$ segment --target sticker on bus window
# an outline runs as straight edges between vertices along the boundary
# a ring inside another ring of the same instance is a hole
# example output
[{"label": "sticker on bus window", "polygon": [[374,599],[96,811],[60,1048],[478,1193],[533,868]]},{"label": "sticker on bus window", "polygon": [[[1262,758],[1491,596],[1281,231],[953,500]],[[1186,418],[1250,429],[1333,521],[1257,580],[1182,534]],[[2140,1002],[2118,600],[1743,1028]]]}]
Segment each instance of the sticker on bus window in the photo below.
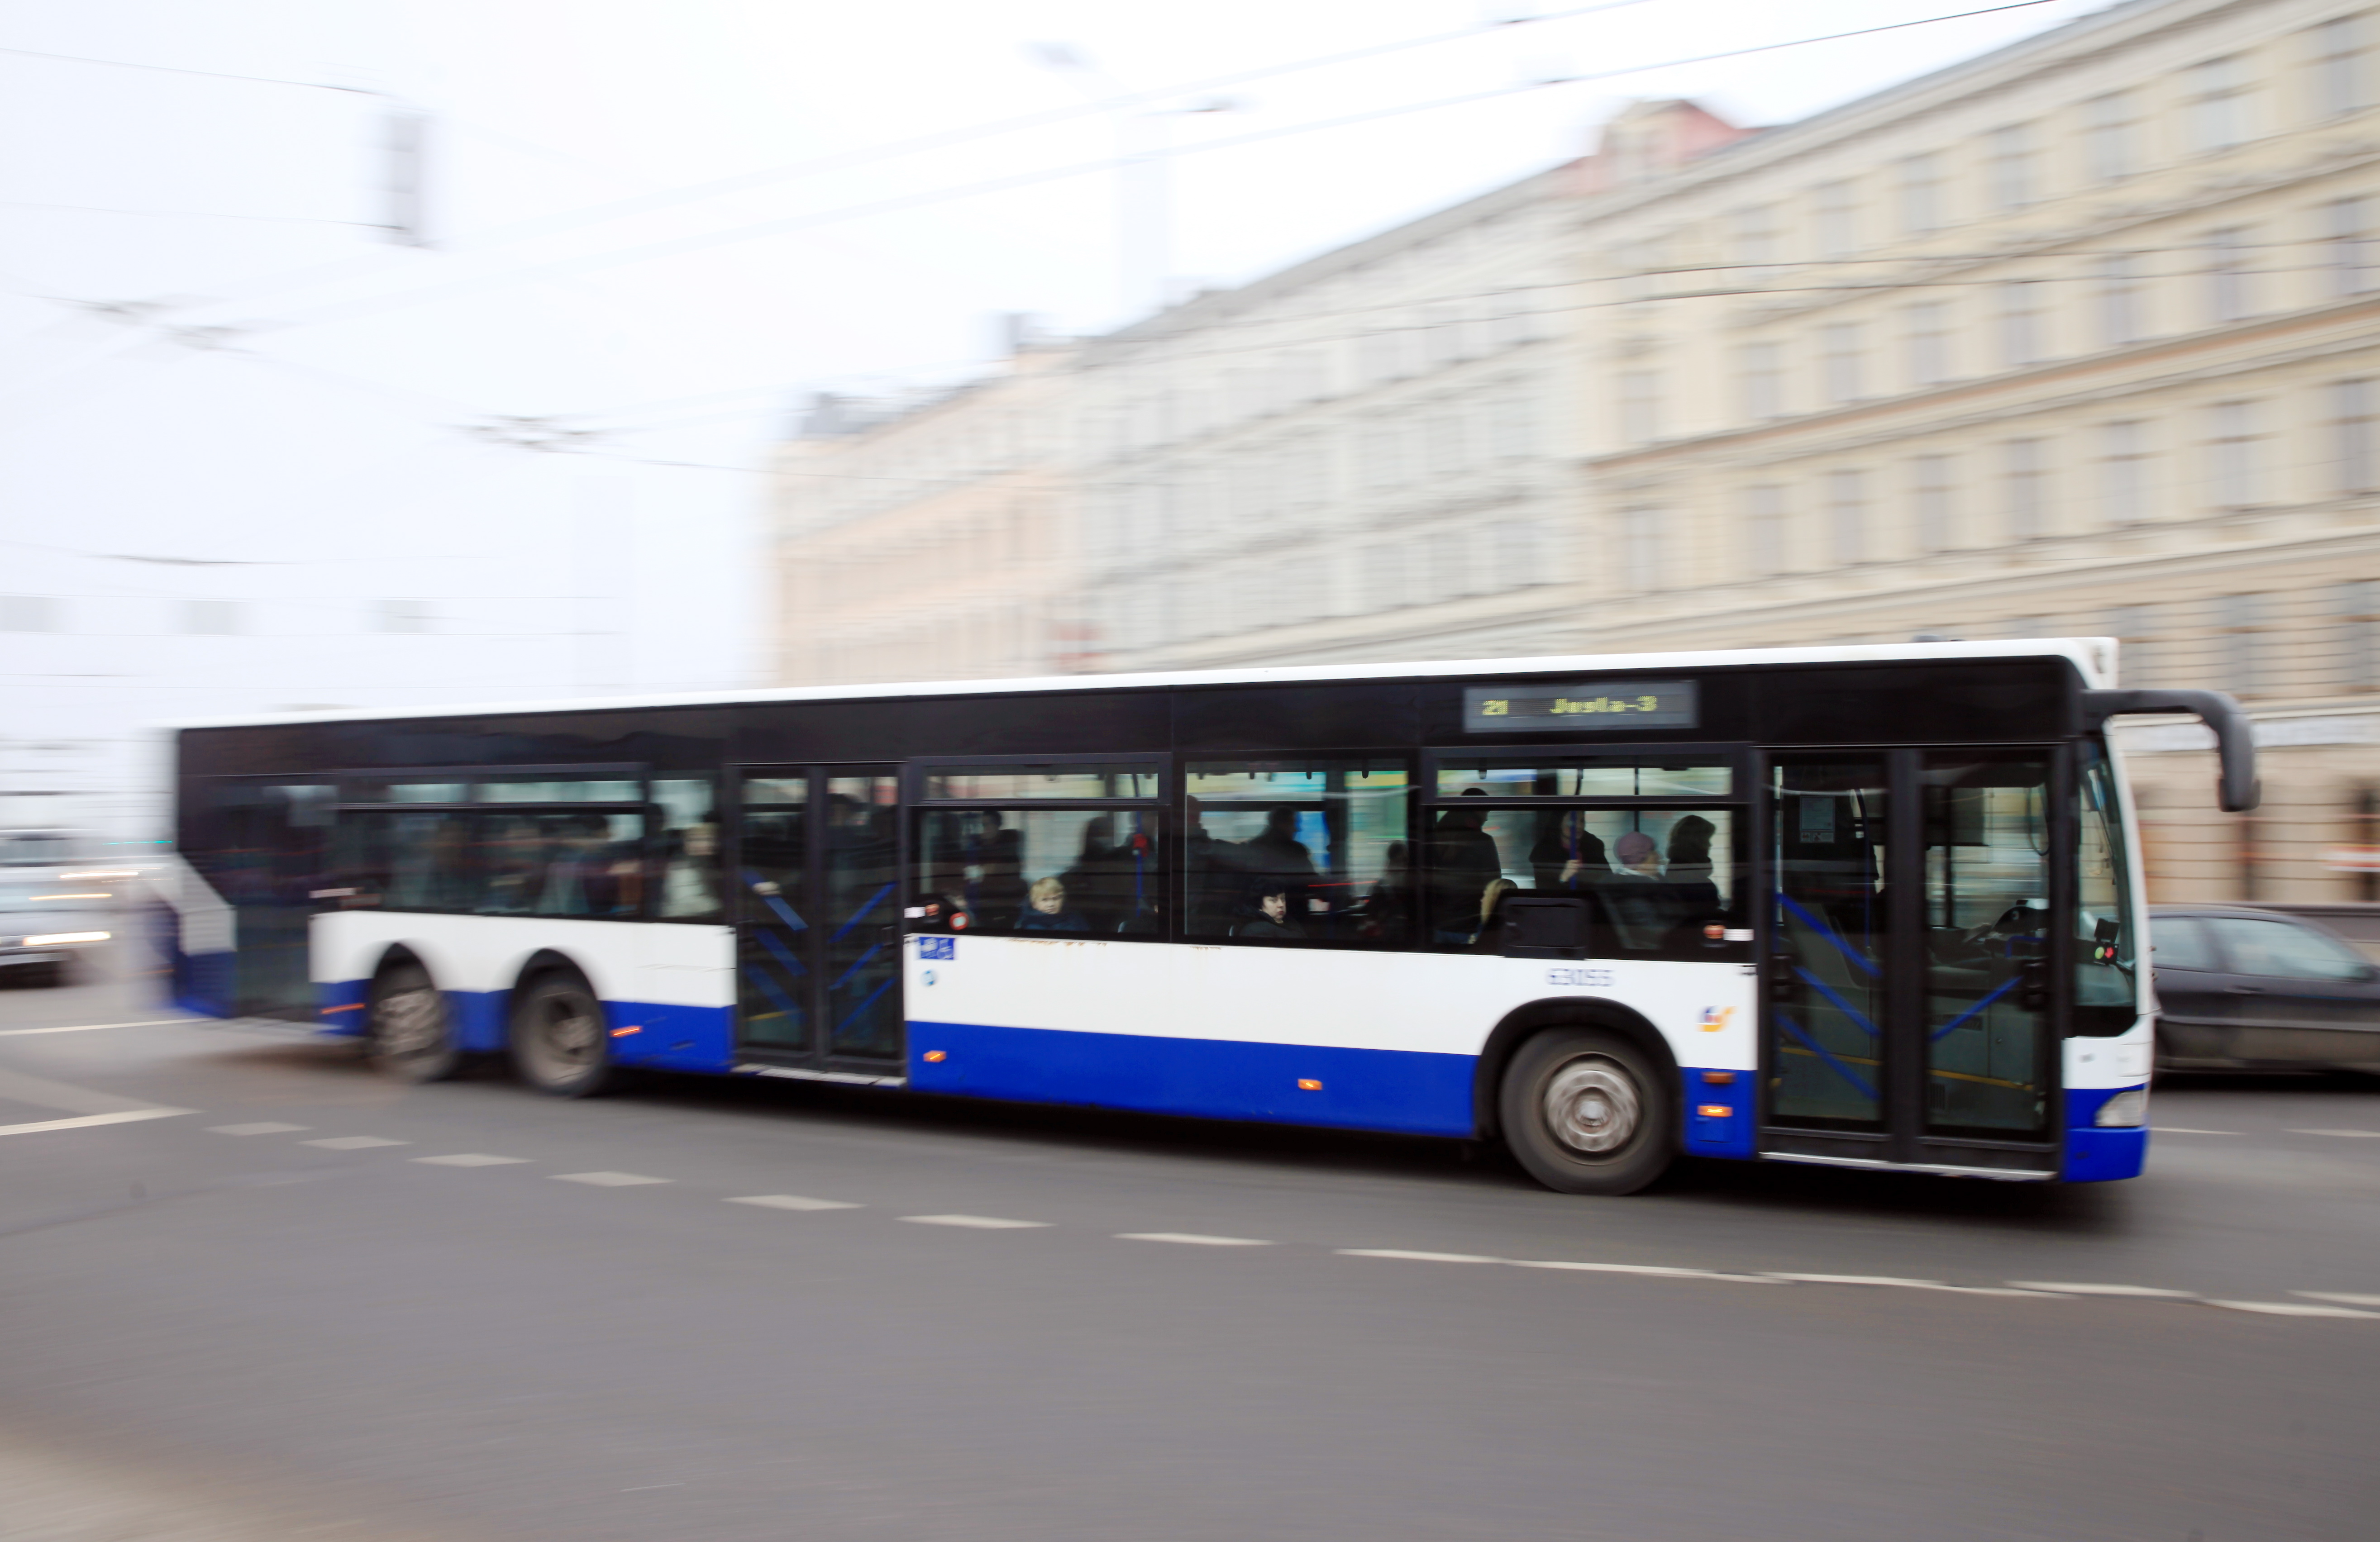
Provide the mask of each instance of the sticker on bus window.
[{"label": "sticker on bus window", "polygon": [[955,938],[951,936],[920,935],[917,939],[919,947],[918,955],[921,960],[935,960],[954,961]]}]

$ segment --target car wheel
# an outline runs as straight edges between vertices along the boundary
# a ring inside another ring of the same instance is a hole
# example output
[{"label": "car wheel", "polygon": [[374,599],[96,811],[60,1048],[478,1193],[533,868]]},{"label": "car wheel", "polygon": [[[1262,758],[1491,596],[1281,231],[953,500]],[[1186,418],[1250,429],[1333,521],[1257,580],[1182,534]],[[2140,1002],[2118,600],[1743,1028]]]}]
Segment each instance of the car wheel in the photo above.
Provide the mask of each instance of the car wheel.
[{"label": "car wheel", "polygon": [[375,1069],[404,1082],[420,1084],[452,1076],[460,1059],[444,999],[424,968],[409,962],[384,968],[372,983],[370,998],[365,1047],[366,1057]]},{"label": "car wheel", "polygon": [[552,1096],[569,1098],[593,1096],[608,1088],[613,1073],[608,1059],[608,1026],[603,1006],[581,977],[559,972],[542,975],[516,994],[508,1038],[513,1062],[522,1080],[532,1088]]},{"label": "car wheel", "polygon": [[1589,1028],[1552,1028],[1527,1039],[1506,1067],[1499,1099],[1505,1142],[1524,1169],[1545,1186],[1562,1193],[1615,1196],[1633,1193],[1654,1181],[1670,1165],[1675,1147],[1673,1098],[1666,1077],[1636,1046],[1615,1033]]}]

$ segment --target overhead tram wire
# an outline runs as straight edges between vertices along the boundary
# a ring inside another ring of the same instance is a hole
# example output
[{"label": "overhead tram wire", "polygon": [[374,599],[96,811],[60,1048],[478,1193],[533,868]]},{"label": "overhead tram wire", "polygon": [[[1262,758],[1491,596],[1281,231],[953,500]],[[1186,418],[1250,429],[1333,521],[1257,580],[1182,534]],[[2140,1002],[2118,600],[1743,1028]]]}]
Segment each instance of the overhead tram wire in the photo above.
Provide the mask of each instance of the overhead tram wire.
[{"label": "overhead tram wire", "polygon": [[672,238],[609,252],[599,252],[500,273],[460,279],[381,297],[330,305],[270,326],[275,332],[371,316],[522,280],[564,277],[774,236],[1113,170],[1130,161],[1207,153],[1436,110],[1497,100],[1558,87],[1593,82],[2035,7],[2055,0],[2004,0],[2000,4],[1925,18],[1488,89],[1155,151],[1137,157],[1108,157],[777,219],[719,232]]}]

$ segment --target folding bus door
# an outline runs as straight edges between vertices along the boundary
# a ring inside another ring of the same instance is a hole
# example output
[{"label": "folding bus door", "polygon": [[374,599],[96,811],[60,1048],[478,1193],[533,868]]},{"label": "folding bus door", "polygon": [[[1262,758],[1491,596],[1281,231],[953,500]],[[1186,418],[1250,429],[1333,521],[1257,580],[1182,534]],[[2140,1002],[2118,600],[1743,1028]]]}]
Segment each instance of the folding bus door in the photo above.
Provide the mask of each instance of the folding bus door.
[{"label": "folding bus door", "polygon": [[2051,994],[2067,944],[2052,917],[2071,910],[2068,821],[2058,817],[2062,751],[2042,747],[1821,751],[1773,754],[1767,768],[1768,923],[1762,961],[1766,992],[1763,1151],[1813,1159],[2047,1172],[2058,1167],[2058,1047]]},{"label": "folding bus door", "polygon": [[792,1063],[840,1061],[877,1063],[899,1060],[904,1052],[901,1001],[897,772],[890,766],[746,767],[736,781],[736,824],[739,1044],[745,1051]]}]

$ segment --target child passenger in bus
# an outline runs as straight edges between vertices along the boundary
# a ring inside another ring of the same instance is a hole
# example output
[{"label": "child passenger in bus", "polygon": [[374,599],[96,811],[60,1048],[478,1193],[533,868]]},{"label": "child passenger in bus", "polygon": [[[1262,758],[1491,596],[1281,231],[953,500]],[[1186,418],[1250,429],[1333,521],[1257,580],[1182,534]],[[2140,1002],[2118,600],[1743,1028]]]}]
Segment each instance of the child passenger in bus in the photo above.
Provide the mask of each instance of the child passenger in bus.
[{"label": "child passenger in bus", "polygon": [[1020,915],[1015,927],[1017,932],[1088,932],[1091,929],[1082,913],[1068,908],[1066,890],[1058,877],[1046,876],[1034,881],[1028,888],[1028,905]]}]

